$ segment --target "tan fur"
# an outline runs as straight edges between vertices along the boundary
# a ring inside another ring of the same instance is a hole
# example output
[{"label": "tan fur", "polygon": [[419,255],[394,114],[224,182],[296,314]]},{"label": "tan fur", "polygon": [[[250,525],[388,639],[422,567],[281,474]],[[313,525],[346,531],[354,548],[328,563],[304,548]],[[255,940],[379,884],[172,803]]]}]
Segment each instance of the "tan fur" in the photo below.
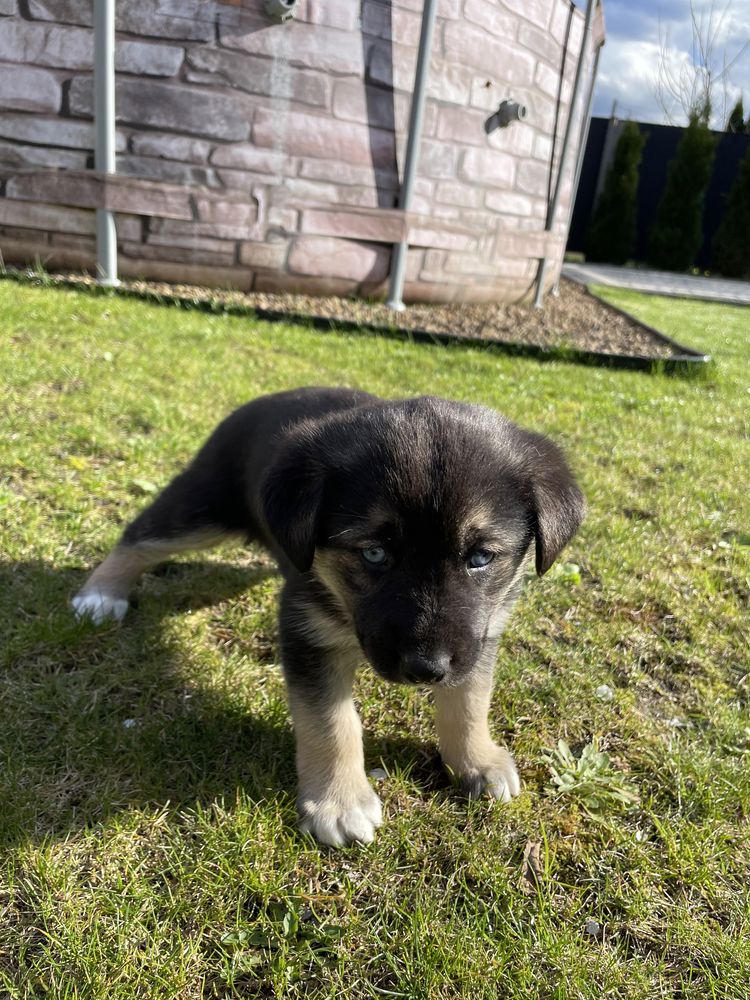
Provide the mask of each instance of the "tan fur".
[{"label": "tan fur", "polygon": [[342,563],[346,556],[333,549],[316,549],[312,569],[313,573],[335,600],[338,607],[349,619],[351,615],[350,606],[352,596],[345,585],[341,569]]},{"label": "tan fur", "polygon": [[349,652],[336,654],[332,652],[328,663],[335,682],[324,704],[298,696],[290,688],[290,704],[296,739],[296,757],[299,780],[298,803],[302,831],[313,833],[323,844],[338,845],[356,840],[366,844],[373,839],[375,829],[381,823],[381,808],[379,799],[370,786],[365,773],[361,724],[352,699],[352,683],[357,661]]},{"label": "tan fur", "polygon": [[145,571],[165,559],[181,551],[211,547],[228,538],[229,532],[207,529],[172,539],[143,541],[133,545],[119,544],[92,573],[80,591],[72,600],[74,611],[79,618],[89,618],[97,624],[110,619],[123,620],[128,608],[128,594]]},{"label": "tan fur", "polygon": [[494,511],[490,503],[478,499],[475,504],[468,512],[464,519],[465,523],[465,528],[464,535],[471,533],[479,533],[485,530],[495,528],[497,519],[494,514]]},{"label": "tan fur", "polygon": [[226,539],[228,533],[217,530],[198,532],[172,539],[158,540],[150,540],[133,545],[118,545],[91,574],[81,592],[85,594],[95,590],[112,596],[125,597],[147,569],[180,552],[211,547]]},{"label": "tan fur", "polygon": [[531,545],[526,554],[517,568],[512,578],[498,596],[488,622],[487,635],[489,639],[497,639],[501,634],[513,610],[513,602],[506,601],[507,596],[519,582],[528,570]]},{"label": "tan fur", "polygon": [[475,793],[486,791],[506,802],[520,791],[520,783],[511,754],[492,740],[489,730],[488,719],[493,684],[492,661],[478,665],[461,685],[454,687],[436,687],[434,691],[436,710],[436,721],[440,750],[443,761],[453,774]]},{"label": "tan fur", "polygon": [[363,654],[355,635],[342,628],[340,621],[328,614],[315,604],[309,603],[299,609],[299,621],[305,632],[315,645],[341,654],[348,653],[358,664],[363,658]]}]

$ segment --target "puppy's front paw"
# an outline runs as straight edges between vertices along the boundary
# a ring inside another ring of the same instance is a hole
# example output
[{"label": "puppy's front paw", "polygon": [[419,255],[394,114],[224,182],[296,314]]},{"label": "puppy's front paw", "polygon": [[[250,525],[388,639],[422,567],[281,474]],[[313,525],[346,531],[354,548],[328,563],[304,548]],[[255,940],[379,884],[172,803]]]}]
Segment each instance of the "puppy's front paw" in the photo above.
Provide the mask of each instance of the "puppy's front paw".
[{"label": "puppy's front paw", "polygon": [[376,829],[382,823],[382,806],[379,798],[366,782],[362,786],[352,790],[326,789],[323,793],[310,795],[301,790],[298,799],[301,832],[311,832],[321,843],[332,846],[342,846],[355,842],[365,844],[373,841]]},{"label": "puppy's front paw", "polygon": [[75,614],[78,619],[90,618],[94,624],[101,624],[110,618],[118,622],[122,621],[129,607],[128,600],[120,598],[99,591],[81,592],[72,599],[71,603]]},{"label": "puppy's front paw", "polygon": [[471,797],[477,797],[485,793],[506,803],[520,793],[520,781],[516,767],[512,757],[507,750],[491,743],[476,759],[462,761],[458,767],[451,767],[463,790]]}]

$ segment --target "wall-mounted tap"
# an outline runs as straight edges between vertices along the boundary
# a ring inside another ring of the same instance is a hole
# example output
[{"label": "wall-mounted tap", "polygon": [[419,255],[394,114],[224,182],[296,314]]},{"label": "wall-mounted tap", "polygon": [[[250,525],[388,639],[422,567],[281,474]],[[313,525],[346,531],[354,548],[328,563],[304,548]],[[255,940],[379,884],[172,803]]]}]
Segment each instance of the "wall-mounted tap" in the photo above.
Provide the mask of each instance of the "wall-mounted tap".
[{"label": "wall-mounted tap", "polygon": [[294,17],[295,12],[300,0],[265,0],[265,10],[268,15],[282,22],[287,21]]},{"label": "wall-mounted tap", "polygon": [[526,106],[509,99],[507,99],[501,102],[496,112],[485,121],[484,129],[487,134],[499,128],[504,128],[516,121],[525,121],[527,114],[527,110]]}]

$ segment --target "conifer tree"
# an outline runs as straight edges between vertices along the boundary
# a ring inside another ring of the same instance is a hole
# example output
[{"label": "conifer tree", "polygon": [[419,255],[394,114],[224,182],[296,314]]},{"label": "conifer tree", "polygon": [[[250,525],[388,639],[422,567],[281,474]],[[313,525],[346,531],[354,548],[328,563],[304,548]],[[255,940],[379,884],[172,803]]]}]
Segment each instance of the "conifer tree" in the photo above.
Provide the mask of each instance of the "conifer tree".
[{"label": "conifer tree", "polygon": [[[744,120],[744,114],[743,99],[741,95],[728,117],[725,131],[732,133],[743,133],[748,127]],[[750,124],[750,118],[747,123]]]},{"label": "conifer tree", "polygon": [[668,168],[666,185],[657,209],[656,218],[650,237],[649,263],[660,270],[684,271],[692,266],[702,243],[702,220],[705,192],[710,179],[715,151],[715,140],[708,127],[710,108],[706,107],[702,112],[693,111],[675,155]]},{"label": "conifer tree", "polygon": [[726,210],[714,240],[713,249],[714,268],[728,277],[750,279],[750,149],[741,163],[727,200]]}]

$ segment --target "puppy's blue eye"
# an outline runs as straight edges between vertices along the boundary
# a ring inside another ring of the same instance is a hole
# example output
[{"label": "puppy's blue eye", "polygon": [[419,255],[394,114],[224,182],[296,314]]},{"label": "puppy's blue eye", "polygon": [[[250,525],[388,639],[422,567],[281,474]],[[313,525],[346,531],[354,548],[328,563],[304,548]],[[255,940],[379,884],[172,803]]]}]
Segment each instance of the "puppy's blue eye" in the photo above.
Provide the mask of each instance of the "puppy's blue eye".
[{"label": "puppy's blue eye", "polygon": [[469,554],[467,561],[469,568],[474,569],[482,568],[488,565],[494,558],[494,553],[481,549],[476,549]]},{"label": "puppy's blue eye", "polygon": [[374,566],[383,564],[386,559],[386,552],[383,546],[373,546],[369,548],[361,550],[362,556],[366,563]]}]

